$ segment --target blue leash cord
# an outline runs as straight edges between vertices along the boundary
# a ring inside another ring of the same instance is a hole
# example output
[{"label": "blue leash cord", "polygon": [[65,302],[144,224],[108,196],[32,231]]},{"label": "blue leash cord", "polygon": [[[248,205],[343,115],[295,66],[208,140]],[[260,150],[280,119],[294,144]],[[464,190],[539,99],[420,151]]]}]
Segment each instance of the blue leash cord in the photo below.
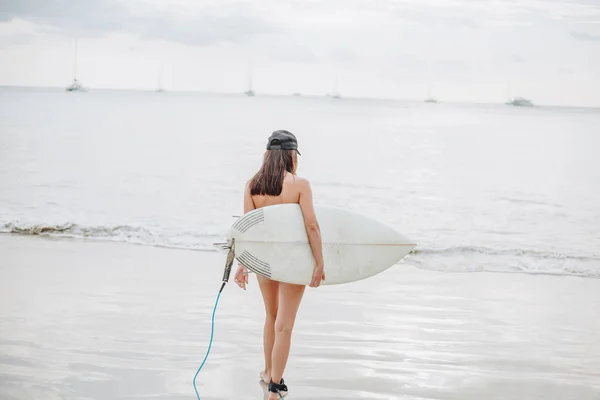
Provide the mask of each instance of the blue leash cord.
[{"label": "blue leash cord", "polygon": [[197,371],[193,379],[193,384],[196,395],[198,400],[201,400],[197,390],[196,385],[196,379],[199,373],[205,364],[209,355],[212,345],[214,333],[215,319],[215,315],[221,293],[225,285],[224,282],[217,296],[215,304],[212,315],[212,319],[211,334],[208,348],[205,357]]}]

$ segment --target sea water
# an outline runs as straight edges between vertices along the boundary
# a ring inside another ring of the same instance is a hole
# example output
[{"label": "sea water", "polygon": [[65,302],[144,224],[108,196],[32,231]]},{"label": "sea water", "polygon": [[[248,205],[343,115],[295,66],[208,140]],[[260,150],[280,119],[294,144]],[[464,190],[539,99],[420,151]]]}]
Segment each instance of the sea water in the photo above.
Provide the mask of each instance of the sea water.
[{"label": "sea water", "polygon": [[403,262],[425,269],[453,272],[489,271],[600,276],[600,109],[548,107],[521,108],[497,104],[430,104],[414,101],[285,96],[258,96],[94,90],[86,93],[68,93],[58,89],[24,89],[4,88],[0,90],[0,232],[86,238],[217,252],[213,243],[223,241],[228,228],[243,211],[243,186],[259,167],[269,134],[276,129],[286,129],[298,135],[301,154],[298,172],[312,182],[315,203],[351,209],[387,223],[419,245]]}]

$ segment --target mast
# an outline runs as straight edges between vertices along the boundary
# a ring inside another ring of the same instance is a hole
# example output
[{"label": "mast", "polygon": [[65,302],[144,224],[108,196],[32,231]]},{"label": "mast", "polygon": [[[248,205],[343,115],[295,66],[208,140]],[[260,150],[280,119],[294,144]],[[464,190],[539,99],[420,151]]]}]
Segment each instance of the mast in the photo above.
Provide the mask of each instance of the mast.
[{"label": "mast", "polygon": [[338,84],[338,78],[339,77],[335,76],[333,86],[333,92],[334,96],[337,96],[339,91]]},{"label": "mast", "polygon": [[74,59],[73,74],[74,80],[76,80],[77,72],[77,51],[78,53],[77,39],[75,39],[74,42]]},{"label": "mast", "polygon": [[161,66],[160,65],[159,70],[157,76],[157,88],[159,91],[162,90],[162,63]]},{"label": "mast", "polygon": [[253,67],[252,63],[249,64],[248,81],[248,90],[249,92],[253,92]]},{"label": "mast", "polygon": [[333,90],[332,97],[336,99],[340,99],[341,97],[339,92],[338,81],[338,76],[336,75],[334,79],[333,86]]},{"label": "mast", "polygon": [[253,65],[252,60],[249,64],[248,69],[248,87],[247,91],[243,92],[248,96],[255,96],[255,93],[253,89]]}]

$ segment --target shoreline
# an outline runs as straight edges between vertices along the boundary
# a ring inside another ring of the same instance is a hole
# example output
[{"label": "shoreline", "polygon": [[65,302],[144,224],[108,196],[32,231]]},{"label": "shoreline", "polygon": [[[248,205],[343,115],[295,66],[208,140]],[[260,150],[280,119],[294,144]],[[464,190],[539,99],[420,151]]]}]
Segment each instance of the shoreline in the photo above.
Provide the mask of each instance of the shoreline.
[{"label": "shoreline", "polygon": [[[36,234],[16,232],[0,232],[0,238],[5,237],[11,237],[30,238],[34,240],[65,241],[72,241],[76,243],[112,243],[122,245],[131,245],[143,247],[194,252],[226,254],[227,252],[218,248],[213,244],[213,248],[194,248],[172,245],[143,243],[139,242],[131,242],[115,239],[111,239],[99,237],[90,237],[64,236],[49,234]],[[410,257],[426,256],[430,254],[421,251],[418,246],[396,265],[408,265],[422,271],[440,272],[446,274],[474,274],[479,273],[520,275],[541,276],[564,277],[575,277],[585,279],[600,280],[600,275],[586,275],[582,273],[574,272],[560,272],[537,270],[539,271],[531,271],[523,270],[517,271],[483,270],[450,270],[444,271],[419,267],[416,262],[410,262]],[[564,257],[584,259],[590,261],[597,261],[594,258],[569,255]],[[395,266],[389,267],[394,268]]]},{"label": "shoreline", "polygon": [[162,249],[187,251],[194,252],[221,253],[221,251],[215,247],[214,249],[191,248],[187,247],[170,245],[154,244],[135,242],[131,242],[115,239],[110,239],[99,237],[88,237],[64,236],[41,233],[43,234],[38,234],[15,232],[0,232],[0,238],[5,237],[11,237],[30,238],[34,240],[65,241],[72,241],[78,243],[110,243]]}]

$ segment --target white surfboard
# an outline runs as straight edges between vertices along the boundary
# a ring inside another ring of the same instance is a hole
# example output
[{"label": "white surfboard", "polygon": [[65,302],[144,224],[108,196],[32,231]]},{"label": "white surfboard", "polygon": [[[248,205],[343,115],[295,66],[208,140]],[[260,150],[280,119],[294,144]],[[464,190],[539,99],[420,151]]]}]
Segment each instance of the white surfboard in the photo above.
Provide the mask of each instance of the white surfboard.
[{"label": "white surfboard", "polygon": [[[281,204],[257,209],[245,214],[234,223],[228,233],[229,246],[235,240],[235,258],[252,272],[271,279],[283,282],[309,285],[315,264],[308,238],[301,209],[298,204]],[[346,283],[363,279],[377,274],[394,265],[417,245],[385,224],[353,212],[325,206],[315,206],[315,210],[321,230],[326,280],[321,283],[327,285]]]}]

